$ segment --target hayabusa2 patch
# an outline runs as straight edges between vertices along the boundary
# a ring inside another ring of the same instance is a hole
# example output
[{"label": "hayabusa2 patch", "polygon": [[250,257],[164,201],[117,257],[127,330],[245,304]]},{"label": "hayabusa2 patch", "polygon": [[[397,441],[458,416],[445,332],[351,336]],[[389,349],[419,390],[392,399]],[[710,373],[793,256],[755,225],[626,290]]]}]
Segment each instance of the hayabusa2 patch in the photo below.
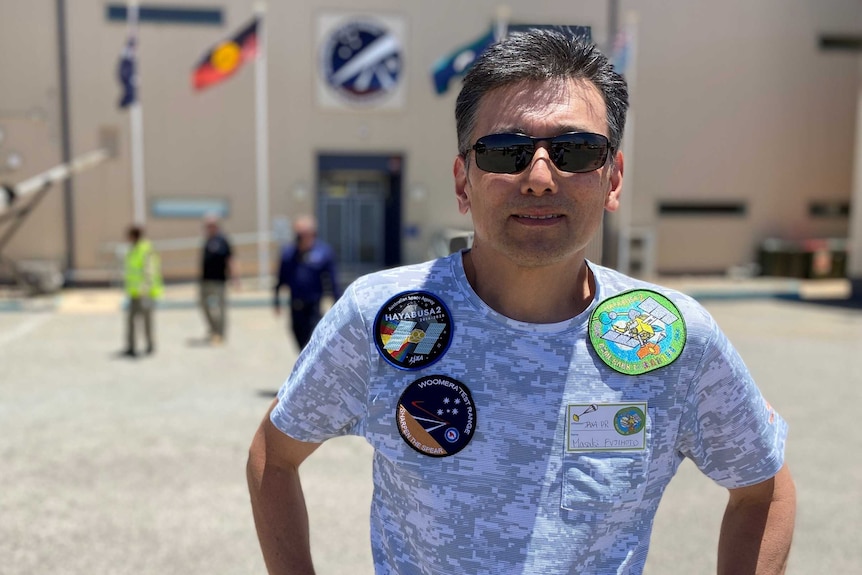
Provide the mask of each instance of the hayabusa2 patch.
[{"label": "hayabusa2 patch", "polygon": [[417,370],[432,364],[440,358],[447,350],[451,341],[453,324],[451,314],[443,302],[434,295],[427,292],[416,291],[399,294],[387,301],[377,314],[374,326],[375,345],[385,360],[397,368],[409,370]]},{"label": "hayabusa2 patch", "polygon": [[406,443],[418,452],[434,457],[446,457],[461,451],[472,439],[476,426],[476,408],[469,390],[464,384],[452,378],[442,375],[430,375],[415,381],[408,386],[399,399],[396,416],[396,422],[400,434]]}]

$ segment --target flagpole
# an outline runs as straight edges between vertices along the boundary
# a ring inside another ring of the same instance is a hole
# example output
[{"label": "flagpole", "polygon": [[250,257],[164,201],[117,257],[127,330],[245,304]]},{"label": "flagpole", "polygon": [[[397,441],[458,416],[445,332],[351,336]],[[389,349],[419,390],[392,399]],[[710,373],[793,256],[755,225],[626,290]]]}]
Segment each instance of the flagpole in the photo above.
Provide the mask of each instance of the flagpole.
[{"label": "flagpole", "polygon": [[[619,223],[617,254],[617,270],[628,274],[632,272],[632,259],[631,246],[633,237],[634,177],[635,160],[634,151],[635,125],[635,105],[630,105],[628,112],[622,145],[625,173],[624,195],[619,210]],[[616,48],[626,50],[624,75],[628,84],[629,102],[635,101],[633,97],[636,90],[637,75],[638,29],[638,15],[633,11],[626,14],[623,31],[626,46]],[[640,256],[639,276],[650,276],[653,270],[647,264],[650,260],[651,255],[643,252]],[[642,246],[641,251],[649,250],[651,246]]]},{"label": "flagpole", "polygon": [[133,189],[134,221],[137,224],[141,225],[146,224],[145,193],[143,142],[143,114],[141,104],[139,100],[131,106],[130,112],[132,171]]},{"label": "flagpole", "polygon": [[855,149],[853,158],[850,223],[849,230],[848,260],[847,264],[846,275],[850,282],[851,290],[851,298],[856,299],[862,299],[862,82],[857,89],[855,140]]},{"label": "flagpole", "polygon": [[497,5],[495,12],[495,20],[494,31],[495,41],[500,41],[508,35],[508,22],[511,16],[511,9],[506,5]]},{"label": "flagpole", "polygon": [[140,94],[139,51],[138,28],[139,0],[127,0],[127,20],[130,33],[134,35],[136,67],[134,77],[136,95],[129,111],[130,124],[132,188],[133,194],[133,221],[140,226],[146,223],[145,192],[143,142],[143,114]]},{"label": "flagpole", "polygon": [[266,61],[267,51],[266,2],[261,1],[255,3],[255,13],[258,19],[258,48],[255,65],[256,152],[257,208],[258,268],[259,282],[262,289],[268,287],[270,262],[269,249],[269,182],[268,149],[268,114],[267,91],[267,65]]}]

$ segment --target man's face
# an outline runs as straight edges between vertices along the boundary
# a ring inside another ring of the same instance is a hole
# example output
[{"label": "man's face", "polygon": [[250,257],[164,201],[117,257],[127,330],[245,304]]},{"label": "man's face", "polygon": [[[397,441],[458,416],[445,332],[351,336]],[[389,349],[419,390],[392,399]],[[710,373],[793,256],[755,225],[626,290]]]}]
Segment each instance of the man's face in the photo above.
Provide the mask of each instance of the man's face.
[{"label": "man's face", "polygon": [[316,237],[316,226],[315,221],[307,217],[301,217],[295,222],[293,227],[296,238],[296,247],[301,251],[308,251],[313,247]]},{"label": "man's face", "polygon": [[315,231],[306,229],[297,232],[296,237],[297,246],[300,251],[305,251],[309,250],[313,247],[315,239]]},{"label": "man's face", "polygon": [[[622,154],[595,171],[586,173],[561,172],[551,161],[547,142],[541,142],[527,168],[517,174],[499,174],[482,171],[475,163],[475,152],[471,151],[466,160],[459,156],[453,165],[460,213],[471,212],[474,226],[474,250],[481,251],[484,256],[526,267],[536,267],[582,258],[587,244],[598,231],[605,210],[616,211],[622,180]],[[485,95],[480,104],[476,124],[470,143],[488,134],[517,132],[536,137],[551,137],[573,131],[598,133],[607,136],[606,106],[598,89],[590,81],[556,80],[548,82],[528,81],[495,90]]]}]

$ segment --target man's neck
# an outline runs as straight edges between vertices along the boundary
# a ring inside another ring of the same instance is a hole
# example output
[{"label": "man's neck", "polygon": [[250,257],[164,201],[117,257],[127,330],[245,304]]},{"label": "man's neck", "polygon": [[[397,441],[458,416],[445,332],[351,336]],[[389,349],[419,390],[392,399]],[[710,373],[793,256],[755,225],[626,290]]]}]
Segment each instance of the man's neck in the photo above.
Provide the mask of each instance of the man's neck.
[{"label": "man's neck", "polygon": [[512,319],[530,323],[554,323],[567,320],[583,312],[589,305],[595,295],[595,282],[582,254],[562,262],[540,267],[520,267],[509,261],[499,261],[485,257],[477,258],[471,250],[463,255],[463,262],[467,278],[477,295],[494,310]]}]

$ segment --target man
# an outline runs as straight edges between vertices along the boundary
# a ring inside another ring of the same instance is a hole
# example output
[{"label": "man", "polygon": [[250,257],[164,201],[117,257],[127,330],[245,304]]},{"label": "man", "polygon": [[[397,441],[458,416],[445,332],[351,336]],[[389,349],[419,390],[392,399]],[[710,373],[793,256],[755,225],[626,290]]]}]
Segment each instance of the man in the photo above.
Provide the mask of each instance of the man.
[{"label": "man", "polygon": [[559,32],[545,30],[513,35],[483,53],[466,77],[455,108],[460,152],[454,162],[455,191],[460,211],[471,214],[475,233],[472,248],[437,261],[378,273],[355,281],[321,322],[252,442],[248,466],[251,500],[264,558],[271,573],[312,573],[306,515],[297,468],[326,438],[345,434],[363,435],[375,449],[370,535],[377,573],[566,574],[642,573],[654,516],[665,488],[685,456],[730,493],[718,547],[720,574],[782,573],[788,556],[795,514],[795,488],[783,459],[787,425],[763,399],[743,363],[706,311],[686,295],[619,274],[584,259],[585,248],[599,229],[603,212],[619,208],[624,159],[619,150],[628,98],[626,84],[596,49]]},{"label": "man", "polygon": [[225,335],[227,306],[226,297],[226,284],[228,279],[236,278],[232,248],[230,243],[221,230],[218,216],[209,213],[204,219],[205,242],[202,252],[202,273],[201,277],[199,301],[204,314],[208,329],[207,339],[211,345],[219,345],[223,342]]},{"label": "man", "polygon": [[290,289],[291,319],[292,330],[298,347],[301,351],[307,344],[315,327],[321,319],[321,303],[324,293],[324,284],[327,284],[335,301],[340,295],[337,283],[334,253],[330,246],[317,239],[317,227],[315,219],[309,216],[302,216],[294,223],[295,243],[284,247],[281,254],[280,267],[274,295],[274,308],[276,315],[280,314],[279,290],[284,286]]},{"label": "man", "polygon": [[152,324],[154,301],[163,294],[163,287],[159,258],[149,241],[143,238],[143,227],[131,226],[126,234],[130,245],[125,258],[125,273],[124,282],[127,299],[126,348],[121,354],[126,357],[136,357],[136,323],[143,323],[144,335],[146,342],[145,354],[149,355],[155,352]]}]

